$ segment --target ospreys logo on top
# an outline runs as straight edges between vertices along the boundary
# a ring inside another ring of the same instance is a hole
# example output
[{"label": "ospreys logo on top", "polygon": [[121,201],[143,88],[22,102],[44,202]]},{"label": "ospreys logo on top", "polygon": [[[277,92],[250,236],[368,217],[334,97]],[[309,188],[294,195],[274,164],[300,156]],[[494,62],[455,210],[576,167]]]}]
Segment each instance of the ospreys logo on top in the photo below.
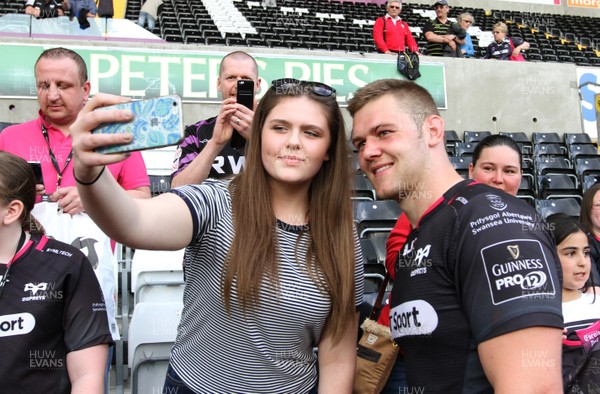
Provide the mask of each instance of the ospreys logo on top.
[{"label": "ospreys logo on top", "polygon": [[[557,294],[542,246],[538,240],[516,239],[495,244],[482,249],[481,253],[493,304],[497,305],[516,299],[528,297],[553,296]],[[521,250],[528,250],[527,255],[521,255]]]}]

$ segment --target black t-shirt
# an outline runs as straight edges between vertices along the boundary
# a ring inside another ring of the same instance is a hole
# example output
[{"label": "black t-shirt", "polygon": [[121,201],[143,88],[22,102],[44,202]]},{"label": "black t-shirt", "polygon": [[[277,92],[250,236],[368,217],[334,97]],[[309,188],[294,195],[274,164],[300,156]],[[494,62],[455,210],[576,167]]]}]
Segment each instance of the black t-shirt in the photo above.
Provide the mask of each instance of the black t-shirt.
[{"label": "black t-shirt", "polygon": [[[102,344],[113,344],[108,327],[106,308],[100,287],[91,265],[85,255],[72,246],[34,234],[11,265],[9,276],[0,300],[0,393],[69,393],[71,387],[66,364],[66,353]],[[5,274],[6,266],[0,264],[0,276]]]},{"label": "black t-shirt", "polygon": [[390,313],[392,336],[404,351],[407,379],[409,387],[424,387],[426,392],[452,393],[471,392],[492,392],[492,387],[485,376],[477,351],[477,344],[495,337],[532,326],[562,327],[561,286],[557,269],[558,260],[554,243],[536,212],[527,204],[497,189],[468,180],[453,186],[437,204],[422,217],[418,226],[410,234],[398,257]]},{"label": "black t-shirt", "polygon": [[28,1],[25,6],[31,6],[35,8],[40,8],[40,13],[39,18],[44,18],[59,17],[58,9],[62,9],[62,0],[50,0],[47,2],[44,0],[34,0],[32,1]]},{"label": "black t-shirt", "polygon": [[[189,165],[199,154],[204,148],[213,135],[215,125],[216,117],[202,120],[195,124],[186,127],[184,135],[184,139],[178,148],[173,166],[172,176],[175,176]],[[237,174],[241,171],[245,162],[244,148],[233,148],[230,144],[226,144],[215,159],[209,173],[209,178],[221,178]]]}]

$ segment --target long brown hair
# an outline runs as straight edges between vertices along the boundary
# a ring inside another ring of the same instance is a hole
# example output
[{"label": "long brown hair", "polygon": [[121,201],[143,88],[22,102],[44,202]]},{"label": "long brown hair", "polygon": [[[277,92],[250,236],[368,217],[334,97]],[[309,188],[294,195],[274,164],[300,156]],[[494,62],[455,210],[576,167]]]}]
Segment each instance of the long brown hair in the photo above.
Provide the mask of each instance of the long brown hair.
[{"label": "long brown hair", "polygon": [[278,280],[278,248],[276,234],[276,219],[273,211],[268,183],[268,174],[263,165],[261,156],[262,130],[268,114],[285,98],[305,95],[320,105],[326,114],[331,135],[331,144],[328,152],[329,156],[313,179],[309,188],[309,208],[308,217],[310,240],[306,261],[307,271],[320,290],[331,297],[332,309],[328,324],[333,333],[334,344],[340,339],[355,311],[355,284],[354,278],[355,264],[354,241],[352,217],[349,155],[343,118],[334,95],[327,97],[320,96],[312,92],[310,83],[304,83],[301,89],[278,89],[271,87],[260,101],[255,114],[246,152],[246,167],[231,183],[235,234],[224,273],[223,286],[225,307],[229,310],[233,283],[236,283],[238,300],[244,312],[258,304],[261,284],[265,278],[276,287]]}]

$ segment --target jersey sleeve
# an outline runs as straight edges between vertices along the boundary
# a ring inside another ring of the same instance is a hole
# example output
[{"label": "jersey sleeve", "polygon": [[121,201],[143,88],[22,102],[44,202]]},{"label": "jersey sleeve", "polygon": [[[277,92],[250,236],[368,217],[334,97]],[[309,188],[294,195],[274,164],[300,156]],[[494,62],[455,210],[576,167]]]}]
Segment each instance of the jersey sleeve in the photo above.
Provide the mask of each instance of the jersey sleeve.
[{"label": "jersey sleeve", "polygon": [[[89,260],[79,251],[74,248],[68,247],[64,252],[72,253],[71,260],[80,268],[71,273],[68,284],[64,291],[65,303],[64,324],[65,328],[64,341],[69,352],[83,349],[102,344],[112,344],[112,338],[109,331],[106,307],[101,288]],[[59,249],[62,243],[55,241]]]},{"label": "jersey sleeve", "polygon": [[193,222],[193,234],[192,243],[199,242],[208,230],[215,227],[224,214],[231,211],[231,199],[226,182],[211,179],[207,179],[202,184],[196,185],[187,185],[168,191],[177,195],[184,200],[190,210]]},{"label": "jersey sleeve", "polygon": [[432,21],[431,20],[426,22],[423,28],[423,35],[428,32],[433,32],[433,30],[434,30]]},{"label": "jersey sleeve", "polygon": [[385,263],[387,272],[389,272],[392,280],[395,279],[395,266],[398,256],[400,250],[405,243],[412,228],[404,211],[399,217],[394,227],[391,231],[386,244],[386,259]]},{"label": "jersey sleeve", "polygon": [[205,120],[200,122],[186,127],[184,133],[184,138],[180,145],[178,146],[173,165],[172,177],[174,177],[187,167],[187,165],[197,157],[205,145],[200,143],[198,133],[199,128],[206,124]]},{"label": "jersey sleeve", "polygon": [[452,268],[457,278],[458,292],[463,310],[470,324],[473,335],[477,343],[514,331],[535,326],[562,327],[561,283],[557,269],[558,261],[555,245],[543,221],[531,207],[514,197],[499,191],[491,190],[474,197],[459,213],[457,234],[461,234],[456,245],[456,266]]}]

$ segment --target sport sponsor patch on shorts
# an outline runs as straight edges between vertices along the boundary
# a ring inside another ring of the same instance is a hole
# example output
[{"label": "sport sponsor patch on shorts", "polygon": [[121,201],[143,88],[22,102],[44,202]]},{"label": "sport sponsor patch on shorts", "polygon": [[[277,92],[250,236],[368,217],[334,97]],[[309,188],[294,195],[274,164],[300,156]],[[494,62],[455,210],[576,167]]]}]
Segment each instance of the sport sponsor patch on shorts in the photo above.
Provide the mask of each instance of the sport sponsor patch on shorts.
[{"label": "sport sponsor patch on shorts", "polygon": [[536,240],[517,239],[500,242],[481,249],[481,255],[487,278],[493,304],[496,305],[522,298],[531,297],[535,298],[546,297],[552,297],[556,295],[555,287],[546,256],[540,242]]}]

